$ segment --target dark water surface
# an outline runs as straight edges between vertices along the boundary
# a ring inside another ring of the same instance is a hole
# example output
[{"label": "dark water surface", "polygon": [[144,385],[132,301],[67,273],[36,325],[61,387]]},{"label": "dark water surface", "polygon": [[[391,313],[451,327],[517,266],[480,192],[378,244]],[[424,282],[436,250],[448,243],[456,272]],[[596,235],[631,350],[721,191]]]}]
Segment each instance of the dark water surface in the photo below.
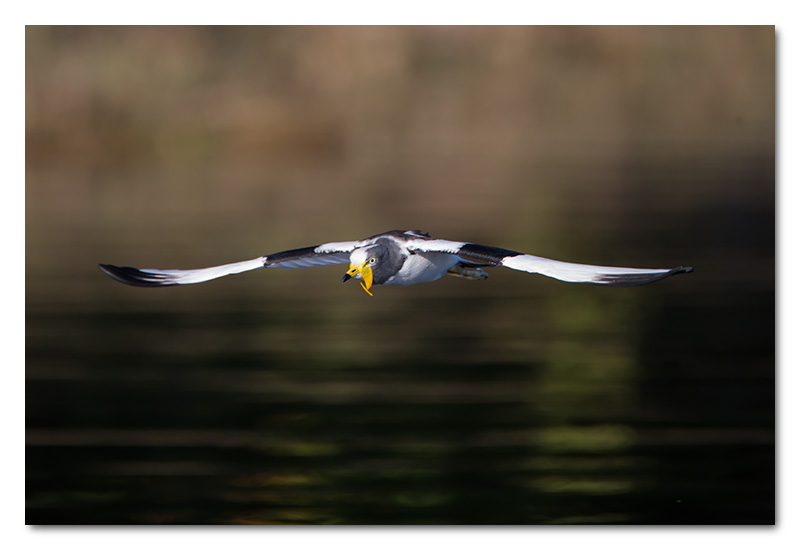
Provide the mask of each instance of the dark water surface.
[{"label": "dark water surface", "polygon": [[[352,287],[343,308],[319,295],[313,300],[294,294],[216,311],[98,311],[77,315],[31,311],[27,318],[28,523],[303,523],[392,524],[691,523],[773,523],[774,514],[774,446],[773,301],[770,292],[749,296],[750,303],[733,305],[710,290],[699,297],[685,290],[698,284],[687,277],[637,289],[574,288],[502,274],[494,287],[451,279],[416,289],[378,289],[373,299]],[[156,290],[182,299],[195,288]],[[324,270],[336,291],[335,268]],[[119,286],[120,293],[153,292]]]}]

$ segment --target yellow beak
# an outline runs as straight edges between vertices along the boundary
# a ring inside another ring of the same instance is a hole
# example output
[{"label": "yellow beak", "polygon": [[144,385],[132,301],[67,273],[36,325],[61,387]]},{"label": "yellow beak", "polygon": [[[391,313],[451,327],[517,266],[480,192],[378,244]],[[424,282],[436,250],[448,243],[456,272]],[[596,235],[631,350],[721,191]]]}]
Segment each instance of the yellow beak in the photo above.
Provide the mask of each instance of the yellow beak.
[{"label": "yellow beak", "polygon": [[350,263],[350,268],[347,272],[343,281],[345,281],[359,274],[361,275],[361,280],[359,281],[363,289],[371,296],[373,296],[369,289],[371,288],[373,281],[373,274],[370,266],[366,262],[358,266]]}]

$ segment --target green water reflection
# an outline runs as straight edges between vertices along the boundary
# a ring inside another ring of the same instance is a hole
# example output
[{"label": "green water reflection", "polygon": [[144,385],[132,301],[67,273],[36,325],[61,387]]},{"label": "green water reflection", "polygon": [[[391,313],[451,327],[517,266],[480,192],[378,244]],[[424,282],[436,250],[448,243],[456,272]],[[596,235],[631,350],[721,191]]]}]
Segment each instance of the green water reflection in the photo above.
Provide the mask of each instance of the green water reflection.
[{"label": "green water reflection", "polygon": [[[455,319],[444,327],[427,319],[461,307],[456,297],[434,300],[413,294],[402,318],[359,295],[348,297],[362,309],[357,321],[311,322],[299,315],[275,321],[274,314],[251,310],[208,313],[124,312],[75,315],[29,314],[28,389],[28,521],[39,523],[337,523],[358,524],[771,522],[773,489],[772,376],[768,364],[723,360],[721,350],[699,349],[690,357],[672,343],[690,339],[711,320],[686,305],[662,302],[650,315],[692,317],[647,343],[660,323],[634,329],[621,321],[614,326],[574,320],[565,328],[534,321],[525,330],[482,333],[471,320]],[[530,307],[521,301],[492,307],[499,297],[490,292],[474,304],[478,311],[500,306],[511,319]],[[758,355],[769,330],[748,343],[738,342],[740,357]],[[749,311],[754,328],[771,320],[770,303]],[[629,299],[600,291],[607,308],[628,311]],[[271,302],[271,310],[294,310],[300,297]],[[722,328],[732,320],[721,306],[712,319]]]}]

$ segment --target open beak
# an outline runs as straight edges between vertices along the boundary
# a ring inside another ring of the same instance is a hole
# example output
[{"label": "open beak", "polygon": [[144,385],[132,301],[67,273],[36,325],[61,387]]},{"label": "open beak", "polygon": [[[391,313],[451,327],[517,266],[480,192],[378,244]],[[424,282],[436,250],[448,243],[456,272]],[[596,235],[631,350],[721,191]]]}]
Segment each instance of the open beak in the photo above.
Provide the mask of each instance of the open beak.
[{"label": "open beak", "polygon": [[359,278],[362,288],[372,297],[372,293],[368,290],[371,288],[373,280],[373,276],[371,268],[365,262],[359,266],[357,266],[351,263],[349,269],[343,277],[342,282],[345,282],[354,277]]}]

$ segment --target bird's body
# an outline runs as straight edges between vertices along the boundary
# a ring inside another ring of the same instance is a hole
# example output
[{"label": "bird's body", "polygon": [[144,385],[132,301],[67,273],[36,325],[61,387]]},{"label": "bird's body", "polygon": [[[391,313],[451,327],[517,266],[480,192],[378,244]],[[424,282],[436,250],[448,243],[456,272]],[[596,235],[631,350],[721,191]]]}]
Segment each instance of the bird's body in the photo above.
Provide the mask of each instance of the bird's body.
[{"label": "bird's body", "polygon": [[675,274],[692,272],[692,267],[681,267],[670,269],[646,269],[596,266],[563,262],[484,245],[431,238],[428,234],[413,230],[409,231],[395,230],[358,241],[337,242],[280,252],[241,262],[193,270],[173,270],[141,269],[100,264],[100,268],[111,277],[126,284],[149,287],[199,283],[227,275],[260,268],[282,267],[288,269],[350,263],[350,268],[342,280],[359,279],[365,291],[371,295],[370,288],[374,286],[392,285],[405,286],[438,280],[448,273],[473,280],[487,278],[488,274],[481,268],[501,266],[532,273],[537,273],[565,281],[614,286],[635,286],[656,281]]},{"label": "bird's body", "polygon": [[[371,257],[375,257],[376,261],[371,267],[373,274],[373,284],[377,286],[387,285],[408,286],[419,283],[436,281],[446,275],[448,270],[460,261],[456,255],[419,251],[415,251],[408,246],[413,246],[414,242],[423,237],[414,235],[410,240],[404,237],[412,236],[405,232],[389,232],[365,240],[365,246],[357,248],[351,253],[350,260],[351,265],[358,266],[368,263]],[[356,278],[363,278],[363,274],[357,273]]]},{"label": "bird's body", "polygon": [[389,285],[408,286],[418,283],[435,281],[445,276],[452,267],[456,265],[459,261],[456,256],[432,253],[417,253],[408,257],[400,271],[384,283]]}]

